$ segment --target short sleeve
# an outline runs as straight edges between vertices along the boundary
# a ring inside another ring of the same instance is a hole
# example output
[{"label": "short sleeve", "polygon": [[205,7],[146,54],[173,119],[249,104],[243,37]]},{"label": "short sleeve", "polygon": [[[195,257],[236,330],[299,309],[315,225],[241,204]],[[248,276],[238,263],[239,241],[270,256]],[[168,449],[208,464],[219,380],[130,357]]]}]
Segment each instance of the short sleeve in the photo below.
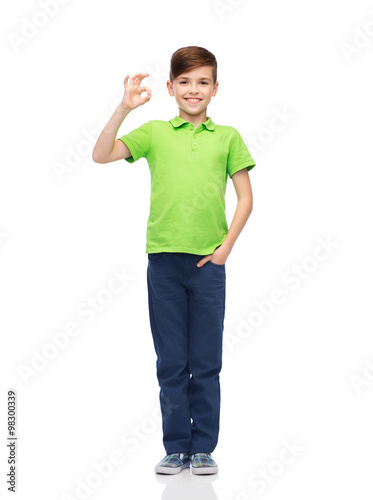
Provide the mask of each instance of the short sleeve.
[{"label": "short sleeve", "polygon": [[239,132],[235,129],[235,133],[231,140],[229,150],[227,168],[228,174],[231,179],[234,173],[246,167],[249,172],[252,168],[256,165],[248,149]]},{"label": "short sleeve", "polygon": [[124,142],[130,151],[132,156],[124,159],[128,162],[133,163],[142,157],[146,157],[150,149],[152,138],[152,124],[150,120],[142,125],[128,133],[118,138]]}]

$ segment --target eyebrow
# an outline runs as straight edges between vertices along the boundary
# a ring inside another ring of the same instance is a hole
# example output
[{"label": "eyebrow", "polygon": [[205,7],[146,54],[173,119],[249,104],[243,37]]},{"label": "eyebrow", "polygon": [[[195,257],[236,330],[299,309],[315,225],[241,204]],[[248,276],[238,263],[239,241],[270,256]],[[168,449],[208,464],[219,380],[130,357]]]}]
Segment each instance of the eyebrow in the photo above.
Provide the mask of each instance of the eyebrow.
[{"label": "eyebrow", "polygon": [[[176,80],[180,80],[180,79],[184,80],[184,79],[188,80],[189,78],[184,76],[180,76],[176,78]],[[207,77],[201,77],[200,80],[206,80],[211,81],[211,79]]]}]

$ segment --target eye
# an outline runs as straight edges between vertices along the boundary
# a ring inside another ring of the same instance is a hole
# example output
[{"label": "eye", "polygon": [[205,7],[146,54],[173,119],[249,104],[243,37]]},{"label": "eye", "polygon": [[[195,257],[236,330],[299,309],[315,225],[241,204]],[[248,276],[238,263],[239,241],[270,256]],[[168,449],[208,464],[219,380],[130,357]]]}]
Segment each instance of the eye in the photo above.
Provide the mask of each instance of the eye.
[{"label": "eye", "polygon": [[201,82],[202,84],[206,84],[207,86],[208,82]]}]

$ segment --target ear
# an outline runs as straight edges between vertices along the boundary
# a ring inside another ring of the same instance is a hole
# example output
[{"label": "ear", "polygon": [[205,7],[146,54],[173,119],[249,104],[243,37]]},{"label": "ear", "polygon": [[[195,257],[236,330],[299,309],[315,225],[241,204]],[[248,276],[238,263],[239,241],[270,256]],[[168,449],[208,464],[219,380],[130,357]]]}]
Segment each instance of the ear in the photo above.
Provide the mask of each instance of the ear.
[{"label": "ear", "polygon": [[219,82],[216,82],[213,89],[212,96],[215,96],[217,92],[218,88]]},{"label": "ear", "polygon": [[174,96],[173,86],[170,80],[167,80],[167,88],[170,96]]}]

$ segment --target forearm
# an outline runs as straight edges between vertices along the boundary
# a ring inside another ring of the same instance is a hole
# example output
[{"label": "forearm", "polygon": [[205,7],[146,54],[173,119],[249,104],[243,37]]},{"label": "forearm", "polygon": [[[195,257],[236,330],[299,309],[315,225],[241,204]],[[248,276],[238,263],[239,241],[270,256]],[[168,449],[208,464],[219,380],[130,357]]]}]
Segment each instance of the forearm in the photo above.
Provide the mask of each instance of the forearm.
[{"label": "forearm", "polygon": [[109,157],[113,149],[117,134],[120,126],[125,118],[129,113],[131,109],[119,105],[115,110],[113,114],[99,136],[95,146],[93,150],[92,157],[93,161],[100,161],[104,160]]},{"label": "forearm", "polygon": [[252,199],[248,198],[242,198],[244,199],[238,200],[236,209],[230,226],[226,237],[220,248],[222,248],[227,255],[232,251],[233,246],[244,227],[252,211],[253,206]]}]

